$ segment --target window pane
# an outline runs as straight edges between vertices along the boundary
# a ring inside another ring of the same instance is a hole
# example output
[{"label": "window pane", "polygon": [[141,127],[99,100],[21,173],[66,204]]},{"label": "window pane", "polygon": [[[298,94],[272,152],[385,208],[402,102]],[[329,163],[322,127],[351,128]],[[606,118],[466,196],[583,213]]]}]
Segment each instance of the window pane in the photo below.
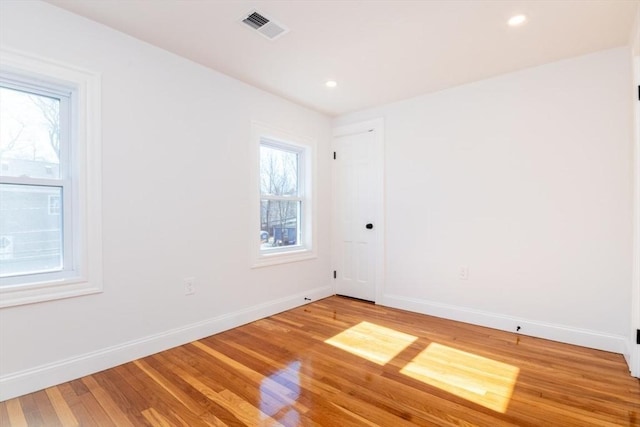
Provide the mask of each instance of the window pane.
[{"label": "window pane", "polygon": [[266,195],[289,196],[294,196],[298,195],[298,169],[299,153],[280,149],[265,145],[261,145],[260,150],[260,166],[261,194]]},{"label": "window pane", "polygon": [[0,189],[0,276],[6,276],[40,272],[58,271],[62,269],[62,243],[63,239],[62,220],[62,188],[56,187],[17,185],[1,184]]},{"label": "window pane", "polygon": [[59,179],[60,115],[60,100],[48,97],[2,87],[0,87],[0,175],[18,177],[46,178]]},{"label": "window pane", "polygon": [[261,244],[261,249],[267,249],[275,247],[297,245],[301,243],[298,240],[298,233],[300,221],[301,201],[284,201],[264,200],[261,200],[261,230],[260,234]]}]

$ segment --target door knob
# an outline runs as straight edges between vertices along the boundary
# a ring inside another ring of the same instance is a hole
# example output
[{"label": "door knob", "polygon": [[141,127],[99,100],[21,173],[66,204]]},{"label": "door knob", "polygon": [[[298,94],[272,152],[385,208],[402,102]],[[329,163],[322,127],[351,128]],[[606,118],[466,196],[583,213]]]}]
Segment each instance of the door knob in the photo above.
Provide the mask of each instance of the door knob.
[{"label": "door knob", "polygon": [[368,223],[367,225],[366,223],[366,229],[373,229],[373,225],[372,223]]}]

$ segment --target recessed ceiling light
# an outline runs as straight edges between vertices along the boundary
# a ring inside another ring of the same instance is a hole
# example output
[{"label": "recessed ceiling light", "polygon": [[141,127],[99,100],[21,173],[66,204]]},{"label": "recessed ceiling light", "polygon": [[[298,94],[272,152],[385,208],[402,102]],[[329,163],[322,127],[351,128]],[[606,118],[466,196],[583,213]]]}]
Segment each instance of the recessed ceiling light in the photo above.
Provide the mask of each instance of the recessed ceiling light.
[{"label": "recessed ceiling light", "polygon": [[326,81],[325,85],[330,88],[333,88],[337,86],[337,82],[333,80],[330,80]]},{"label": "recessed ceiling light", "polygon": [[508,25],[513,27],[522,25],[523,24],[527,21],[527,17],[522,14],[518,14],[520,15],[515,15],[511,17],[508,21]]}]

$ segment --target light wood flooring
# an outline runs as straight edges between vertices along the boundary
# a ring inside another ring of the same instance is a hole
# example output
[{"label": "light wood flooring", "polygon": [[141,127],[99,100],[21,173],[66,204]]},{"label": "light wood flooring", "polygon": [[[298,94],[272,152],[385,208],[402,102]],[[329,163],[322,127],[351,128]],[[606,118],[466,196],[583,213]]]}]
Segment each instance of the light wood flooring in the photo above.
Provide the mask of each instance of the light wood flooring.
[{"label": "light wood flooring", "polygon": [[335,296],[204,339],[45,390],[0,403],[0,426],[259,426],[263,425],[308,426],[510,426],[640,426],[640,382],[629,375],[623,356],[387,308]]}]

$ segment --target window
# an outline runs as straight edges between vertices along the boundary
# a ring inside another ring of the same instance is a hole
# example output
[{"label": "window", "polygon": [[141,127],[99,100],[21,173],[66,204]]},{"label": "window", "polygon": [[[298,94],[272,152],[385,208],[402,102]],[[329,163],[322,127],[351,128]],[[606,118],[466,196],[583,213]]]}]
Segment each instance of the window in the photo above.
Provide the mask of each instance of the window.
[{"label": "window", "polygon": [[[11,258],[5,258],[0,265],[0,278],[50,272],[59,272],[69,268],[64,265],[74,263],[70,227],[63,224],[62,215],[51,216],[56,210],[63,211],[61,206],[55,206],[55,200],[60,205],[63,195],[71,193],[67,176],[68,166],[65,161],[69,148],[69,115],[70,93],[62,88],[55,90],[28,84],[24,81],[2,77],[0,81],[0,157],[8,166],[7,170],[1,172],[0,195],[2,201],[0,225],[3,234],[13,239],[13,251]],[[45,171],[55,165],[56,173],[49,176]]]},{"label": "window", "polygon": [[256,240],[253,267],[307,259],[315,256],[313,240],[313,206],[311,174],[312,170],[312,145],[308,140],[296,137],[277,130],[254,124],[254,139],[256,143],[257,161],[257,170],[251,175],[256,177],[257,188],[252,192],[256,193],[255,218],[255,233],[251,237]]},{"label": "window", "polygon": [[0,307],[67,297],[101,291],[101,254],[99,248],[100,237],[99,144],[96,110],[99,90],[97,77],[82,71],[15,53],[2,51],[3,63],[0,72],[0,199]]},{"label": "window", "polygon": [[260,212],[261,230],[261,251],[266,252],[288,247],[299,247],[301,243],[301,214],[303,207],[304,182],[301,178],[301,167],[304,163],[304,153],[300,148],[264,139],[260,143],[260,180],[261,202]]}]

